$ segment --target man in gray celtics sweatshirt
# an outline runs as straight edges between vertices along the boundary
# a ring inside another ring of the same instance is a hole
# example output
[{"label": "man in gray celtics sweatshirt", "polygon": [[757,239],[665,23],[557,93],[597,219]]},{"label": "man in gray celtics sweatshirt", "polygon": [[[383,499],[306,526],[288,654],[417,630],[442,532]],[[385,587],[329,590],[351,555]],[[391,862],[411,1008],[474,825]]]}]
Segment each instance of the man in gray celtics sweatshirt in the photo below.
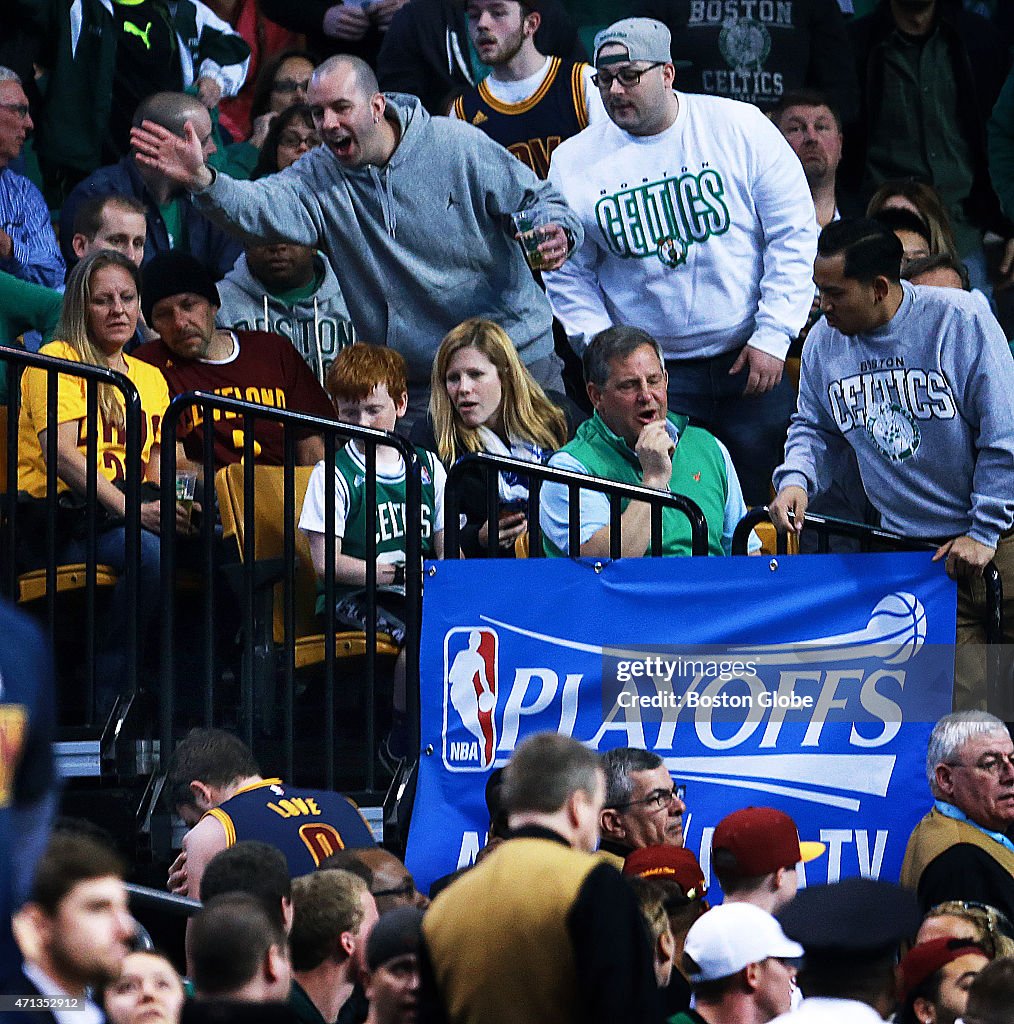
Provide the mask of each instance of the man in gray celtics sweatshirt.
[{"label": "man in gray celtics sweatshirt", "polygon": [[372,70],[356,58],[336,55],[315,70],[307,96],[324,143],[282,172],[253,182],[237,182],[206,167],[194,132],[181,139],[147,121],[131,134],[139,162],[157,169],[195,194],[195,202],[209,216],[247,238],[290,241],[320,248],[337,272],[358,338],[397,349],[407,361],[411,419],[426,408],[432,360],[443,336],[466,317],[491,318],[507,331],[525,364],[543,387],[562,389],[559,360],[553,351],[550,305],[529,270],[511,222],[511,212],[531,208],[550,217],[540,251],[544,269],[558,269],[584,237],[581,225],[558,192],[481,131],[451,119],[431,118],[413,96],[380,93]]},{"label": "man in gray celtics sweatshirt", "polygon": [[[783,462],[773,476],[778,494],[770,509],[779,529],[801,531],[809,497],[827,488],[838,452],[847,444],[854,449],[866,491],[888,530],[940,544],[934,560],[945,560],[947,572],[959,581],[958,643],[982,643],[982,588],[971,585],[992,558],[1004,578],[1005,595],[1014,595],[1014,537],[1009,536],[1014,518],[1014,364],[1000,325],[980,302],[957,290],[913,286],[899,280],[902,247],[891,230],[870,220],[832,222],[820,235],[814,275],[824,316],[812,329],[803,350],[798,408],[790,424]],[[983,684],[978,669],[965,676],[958,657],[955,705],[979,700],[964,687]],[[1008,631],[1014,627],[1014,600],[1005,615]]]},{"label": "man in gray celtics sweatshirt", "polygon": [[221,303],[216,319],[217,326],[239,330],[263,330],[288,338],[313,371],[322,387],[329,368],[340,350],[354,342],[355,334],[338,281],[328,262],[311,248],[287,243],[249,244],[234,266],[217,285]]}]

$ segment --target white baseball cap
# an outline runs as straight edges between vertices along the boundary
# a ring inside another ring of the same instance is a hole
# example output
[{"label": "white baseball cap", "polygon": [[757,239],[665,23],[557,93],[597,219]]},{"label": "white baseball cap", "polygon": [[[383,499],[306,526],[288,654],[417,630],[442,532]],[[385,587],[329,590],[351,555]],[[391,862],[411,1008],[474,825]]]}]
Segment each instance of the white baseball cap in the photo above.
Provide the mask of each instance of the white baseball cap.
[{"label": "white baseball cap", "polygon": [[783,959],[795,959],[804,956],[804,948],[786,936],[777,920],[767,912],[752,904],[738,902],[723,904],[704,913],[691,927],[686,937],[684,952],[700,969],[689,975],[691,983],[710,982],[736,974],[749,964],[759,962],[771,957]]}]

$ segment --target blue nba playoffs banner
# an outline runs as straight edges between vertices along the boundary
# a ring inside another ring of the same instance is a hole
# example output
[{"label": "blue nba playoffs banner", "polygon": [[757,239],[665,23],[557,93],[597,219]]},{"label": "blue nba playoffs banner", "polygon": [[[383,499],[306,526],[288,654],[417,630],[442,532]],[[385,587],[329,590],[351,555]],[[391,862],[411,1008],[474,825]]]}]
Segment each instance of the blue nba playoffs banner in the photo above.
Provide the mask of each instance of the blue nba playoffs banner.
[{"label": "blue nba playoffs banner", "polygon": [[484,785],[491,769],[506,763],[518,742],[535,731],[558,730],[599,751],[626,744],[658,752],[676,780],[687,783],[685,843],[698,854],[710,882],[710,842],[715,823],[732,810],[753,804],[775,806],[794,816],[803,839],[825,841],[828,854],[805,866],[805,880],[812,884],[857,874],[896,880],[909,833],[931,802],[924,772],[925,745],[934,721],[950,710],[956,601],[954,585],[928,554],[622,560],[612,563],[560,560],[428,562],[424,601],[421,666],[421,762],[407,858],[420,886],[473,861],[487,830]]}]

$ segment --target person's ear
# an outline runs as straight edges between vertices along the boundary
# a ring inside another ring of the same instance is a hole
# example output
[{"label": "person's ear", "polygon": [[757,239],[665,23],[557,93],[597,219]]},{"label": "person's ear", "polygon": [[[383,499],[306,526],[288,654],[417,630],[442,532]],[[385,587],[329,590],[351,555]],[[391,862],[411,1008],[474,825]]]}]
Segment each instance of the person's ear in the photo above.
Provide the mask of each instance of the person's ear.
[{"label": "person's ear", "polygon": [[71,243],[72,252],[81,260],[87,253],[89,242],[88,238],[83,233],[75,233],[72,238]]},{"label": "person's ear", "polygon": [[536,11],[530,11],[525,17],[523,27],[528,30],[527,34],[533,37],[537,32],[541,24],[541,14]]},{"label": "person's ear", "polygon": [[952,766],[944,763],[939,763],[935,768],[934,773],[937,787],[943,795],[948,796],[953,794],[954,787]]},{"label": "person's ear", "polygon": [[271,944],[267,951],[264,962],[265,980],[270,984],[274,984],[289,976],[289,972],[286,953],[277,945]]},{"label": "person's ear", "polygon": [[602,396],[601,388],[596,384],[592,382],[588,382],[586,385],[586,391],[594,409],[598,409]]},{"label": "person's ear", "polygon": [[661,963],[669,963],[674,962],[675,956],[675,939],[671,931],[667,928],[658,937],[656,945],[656,954]]},{"label": "person's ear", "polygon": [[887,298],[890,291],[890,280],[885,276],[879,275],[873,278],[872,284],[875,300],[879,302]]},{"label": "person's ear", "polygon": [[409,399],[408,393],[406,390],[396,404],[396,416],[400,419],[404,417],[407,411]]},{"label": "person's ear", "polygon": [[933,1002],[923,997],[917,997],[913,1002],[913,1011],[916,1018],[921,1024],[936,1024],[937,1017],[936,1008]]},{"label": "person's ear", "polygon": [[188,785],[193,798],[193,802],[198,809],[202,811],[206,811],[211,809],[216,806],[211,789],[207,784],[198,780],[194,780]]},{"label": "person's ear", "polygon": [[619,839],[625,838],[626,831],[623,825],[621,816],[618,811],[612,808],[606,808],[601,812],[600,819],[600,833],[605,837],[611,837]]}]

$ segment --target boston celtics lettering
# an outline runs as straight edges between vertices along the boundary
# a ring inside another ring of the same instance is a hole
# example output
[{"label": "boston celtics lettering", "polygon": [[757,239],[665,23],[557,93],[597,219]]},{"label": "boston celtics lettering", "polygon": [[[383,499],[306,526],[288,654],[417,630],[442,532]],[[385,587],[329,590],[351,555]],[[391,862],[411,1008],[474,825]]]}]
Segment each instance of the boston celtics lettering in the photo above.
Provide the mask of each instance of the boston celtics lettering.
[{"label": "boston celtics lettering", "polygon": [[603,194],[596,204],[596,219],[608,247],[615,255],[625,258],[641,258],[656,257],[664,265],[676,268],[685,262],[690,245],[705,243],[711,236],[724,234],[730,226],[730,215],[724,199],[725,189],[720,172],[706,166],[698,175],[682,168],[681,173],[631,188],[624,182],[614,195]]},{"label": "boston celtics lettering", "polygon": [[845,433],[857,428],[865,430],[881,454],[891,461],[904,461],[912,457],[919,448],[921,433],[918,423],[929,419],[950,420],[956,416],[956,406],[946,378],[939,371],[916,368],[905,369],[900,358],[896,367],[863,372],[832,382],[827,386],[830,408],[838,427]]}]

